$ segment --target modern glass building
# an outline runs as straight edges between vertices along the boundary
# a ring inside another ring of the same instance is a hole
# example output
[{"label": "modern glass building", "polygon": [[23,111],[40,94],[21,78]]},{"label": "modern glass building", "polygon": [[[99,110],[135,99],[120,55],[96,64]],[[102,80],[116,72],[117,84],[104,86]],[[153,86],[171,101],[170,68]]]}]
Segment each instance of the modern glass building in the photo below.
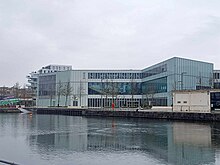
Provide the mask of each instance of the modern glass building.
[{"label": "modern glass building", "polygon": [[212,88],[213,84],[213,76],[212,78],[213,70],[213,64],[205,62],[198,61],[187,59],[175,57],[170,59],[169,59],[160,63],[147,68],[142,71],[143,76],[142,81],[142,91],[144,95],[150,93],[155,105],[172,105],[172,90],[192,90],[207,89]]},{"label": "modern glass building", "polygon": [[213,84],[213,64],[210,63],[175,57],[141,70],[70,70],[39,74],[38,81],[37,106],[70,106],[93,107],[111,107],[112,103],[114,103],[115,107],[134,107],[150,105],[166,106],[172,104],[172,90],[191,90],[212,88]]}]

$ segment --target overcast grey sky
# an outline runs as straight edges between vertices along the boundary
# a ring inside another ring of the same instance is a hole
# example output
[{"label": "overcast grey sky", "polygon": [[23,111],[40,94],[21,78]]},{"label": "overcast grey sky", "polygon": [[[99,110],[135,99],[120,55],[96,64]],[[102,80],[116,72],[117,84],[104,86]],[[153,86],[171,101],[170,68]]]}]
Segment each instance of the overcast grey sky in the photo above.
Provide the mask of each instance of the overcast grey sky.
[{"label": "overcast grey sky", "polygon": [[29,72],[40,69],[42,66],[50,64],[67,64],[72,66],[77,69],[93,69],[97,68],[112,69],[141,69],[174,56],[182,57],[205,61],[214,63],[216,69],[220,69],[220,0],[0,0],[0,76],[1,74],[0,86],[11,86],[18,82],[21,84],[27,83],[26,76]]}]

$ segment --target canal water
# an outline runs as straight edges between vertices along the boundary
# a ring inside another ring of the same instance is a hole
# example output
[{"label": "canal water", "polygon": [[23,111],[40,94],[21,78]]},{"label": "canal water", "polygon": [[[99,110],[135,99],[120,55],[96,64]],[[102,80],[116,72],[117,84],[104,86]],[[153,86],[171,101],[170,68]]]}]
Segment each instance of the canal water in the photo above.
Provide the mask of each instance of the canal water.
[{"label": "canal water", "polygon": [[119,165],[181,165],[216,165],[220,164],[220,123],[210,123],[192,122],[172,121],[160,120],[138,119],[108,118],[91,118],[71,116],[46,115],[8,114],[0,114],[0,160],[8,161],[26,165],[46,165],[50,164],[57,165]]}]

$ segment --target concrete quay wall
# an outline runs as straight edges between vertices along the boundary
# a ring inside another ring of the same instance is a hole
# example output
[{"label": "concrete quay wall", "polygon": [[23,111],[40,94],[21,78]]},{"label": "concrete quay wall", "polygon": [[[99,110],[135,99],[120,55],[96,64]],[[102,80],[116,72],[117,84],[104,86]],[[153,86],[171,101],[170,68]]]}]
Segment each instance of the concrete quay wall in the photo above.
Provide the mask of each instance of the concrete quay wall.
[{"label": "concrete quay wall", "polygon": [[155,112],[149,111],[140,111],[142,110],[136,111],[132,110],[128,111],[106,110],[102,110],[82,109],[69,109],[55,108],[57,109],[51,108],[39,108],[34,110],[39,114],[56,114],[60,115],[79,116],[83,116],[90,117],[94,116],[99,117],[118,117],[137,118],[157,119],[180,120],[184,120],[199,121],[220,121],[220,113],[191,113],[171,112],[159,112],[153,111]]}]

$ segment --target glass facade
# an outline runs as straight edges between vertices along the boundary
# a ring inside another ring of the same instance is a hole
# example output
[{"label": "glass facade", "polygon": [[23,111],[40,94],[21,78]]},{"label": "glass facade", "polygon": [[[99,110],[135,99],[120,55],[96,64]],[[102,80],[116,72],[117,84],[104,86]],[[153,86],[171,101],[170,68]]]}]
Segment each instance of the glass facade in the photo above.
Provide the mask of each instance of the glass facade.
[{"label": "glass facade", "polygon": [[187,89],[188,90],[203,89],[207,89],[213,86],[213,65],[214,64],[197,61],[179,58],[175,58],[170,62],[169,66],[170,70],[169,74],[174,74],[174,76],[172,82],[177,84],[175,84],[177,90],[183,90]]},{"label": "glass facade", "polygon": [[152,93],[162,93],[167,92],[167,77],[164,77],[160,78],[148,81],[142,83],[142,92],[143,94]]},{"label": "glass facade", "polygon": [[[158,105],[164,105],[163,100],[160,104],[160,98],[167,98],[167,105],[172,105],[172,96],[171,94],[173,90],[187,90],[206,89],[210,89],[213,85],[213,64],[204,62],[187,59],[175,57],[170,59],[169,59],[160,63],[143,70],[142,89],[143,94],[146,93],[151,93],[155,94],[155,99],[158,99]],[[218,77],[217,73],[215,76]]]},{"label": "glass facade", "polygon": [[141,83],[137,82],[89,82],[88,85],[88,94],[91,95],[109,94],[110,95],[132,95],[130,94],[136,95],[140,95],[141,93]]},{"label": "glass facade", "polygon": [[54,75],[48,75],[46,76],[39,76],[39,91],[38,89],[39,94],[37,95],[42,96],[55,96],[56,92],[56,76]]},{"label": "glass facade", "polygon": [[149,77],[155,75],[160,74],[167,71],[167,64],[164,64],[162,65],[149,70],[143,72],[143,78]]}]

